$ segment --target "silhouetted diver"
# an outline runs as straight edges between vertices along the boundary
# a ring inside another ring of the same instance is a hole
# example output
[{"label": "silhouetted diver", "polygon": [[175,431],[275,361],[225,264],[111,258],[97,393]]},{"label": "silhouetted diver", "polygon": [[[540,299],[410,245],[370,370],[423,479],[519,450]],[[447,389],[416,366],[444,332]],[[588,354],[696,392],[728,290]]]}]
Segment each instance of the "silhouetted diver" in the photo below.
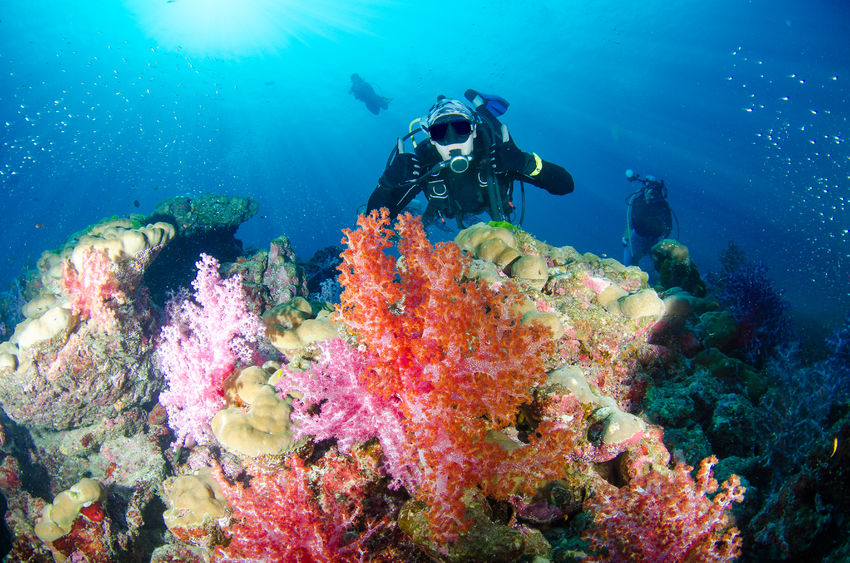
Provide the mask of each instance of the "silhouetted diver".
[{"label": "silhouetted diver", "polygon": [[374,90],[372,86],[355,73],[351,75],[351,85],[350,92],[357,99],[363,101],[370,112],[377,115],[381,109],[387,109],[390,98],[379,96]]}]

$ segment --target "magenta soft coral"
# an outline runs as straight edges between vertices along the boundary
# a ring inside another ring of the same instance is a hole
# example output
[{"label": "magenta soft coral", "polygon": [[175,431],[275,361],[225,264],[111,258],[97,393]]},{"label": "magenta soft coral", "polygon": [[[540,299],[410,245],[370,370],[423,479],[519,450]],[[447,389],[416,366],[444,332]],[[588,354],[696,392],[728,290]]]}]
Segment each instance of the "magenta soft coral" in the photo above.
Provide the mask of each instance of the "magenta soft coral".
[{"label": "magenta soft coral", "polygon": [[166,377],[168,388],[160,394],[159,401],[167,410],[169,426],[175,430],[178,445],[188,442],[205,443],[210,439],[209,421],[216,412],[225,406],[222,385],[238,361],[249,363],[253,360],[257,342],[264,328],[259,318],[247,309],[241,279],[238,275],[222,281],[218,272],[219,263],[211,256],[203,254],[196,264],[198,272],[193,284],[194,300],[184,291],[170,301],[167,306],[168,324],[163,327],[157,349],[158,362]]},{"label": "magenta soft coral", "polygon": [[731,526],[728,510],[733,503],[742,501],[744,490],[737,475],[732,475],[722,486],[722,490],[711,499],[707,496],[718,491],[718,484],[711,474],[717,459],[712,456],[702,461],[695,480],[689,473],[694,468],[680,464],[669,473],[650,471],[639,475],[621,488],[601,488],[585,502],[585,508],[594,514],[594,525],[583,535],[598,554],[584,561],[629,561],[649,563],[684,562],[702,563],[731,561],[740,555],[741,540],[737,528]]},{"label": "magenta soft coral", "polygon": [[347,452],[353,445],[374,437],[378,438],[386,459],[386,471],[393,476],[395,485],[403,485],[410,491],[418,481],[417,468],[405,460],[404,452],[408,439],[402,414],[397,398],[388,398],[370,393],[361,381],[362,374],[369,370],[368,351],[349,347],[343,340],[335,338],[317,344],[322,356],[308,372],[285,367],[277,388],[284,392],[295,390],[300,398],[293,401],[292,421],[296,423],[295,430],[298,438],[308,435],[320,440],[335,438],[340,449]]}]

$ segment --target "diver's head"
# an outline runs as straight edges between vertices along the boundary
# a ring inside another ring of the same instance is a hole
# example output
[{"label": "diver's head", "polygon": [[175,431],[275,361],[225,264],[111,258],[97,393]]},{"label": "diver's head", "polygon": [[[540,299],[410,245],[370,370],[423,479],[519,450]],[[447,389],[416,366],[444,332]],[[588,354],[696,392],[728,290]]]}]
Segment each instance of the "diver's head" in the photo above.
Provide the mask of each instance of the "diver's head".
[{"label": "diver's head", "polygon": [[470,108],[458,100],[441,97],[431,108],[426,116],[421,121],[422,127],[428,135],[431,142],[445,162],[459,154],[465,157],[471,156],[473,149],[473,141],[477,134],[476,116]]},{"label": "diver's head", "polygon": [[653,176],[647,176],[646,179],[643,190],[645,199],[649,202],[665,199],[667,195],[666,187],[663,181],[659,181]]}]

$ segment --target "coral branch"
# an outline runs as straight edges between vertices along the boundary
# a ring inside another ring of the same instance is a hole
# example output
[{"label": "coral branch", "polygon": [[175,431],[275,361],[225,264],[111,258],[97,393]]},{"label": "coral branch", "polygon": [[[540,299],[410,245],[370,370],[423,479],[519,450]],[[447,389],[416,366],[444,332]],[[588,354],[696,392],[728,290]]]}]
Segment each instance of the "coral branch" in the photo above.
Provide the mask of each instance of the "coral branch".
[{"label": "coral branch", "polygon": [[711,475],[716,458],[712,456],[702,461],[695,480],[689,473],[694,468],[680,464],[667,475],[654,470],[638,476],[622,488],[599,489],[595,496],[585,501],[585,508],[594,513],[594,525],[584,535],[594,549],[607,555],[592,557],[587,561],[641,561],[646,562],[689,561],[712,562],[731,561],[740,555],[741,540],[737,528],[731,526],[727,511],[733,503],[742,501],[744,490],[737,475],[732,475],[722,486],[722,491],[709,500],[708,495],[718,491],[718,483]]},{"label": "coral branch", "polygon": [[157,351],[158,362],[166,377],[168,388],[160,394],[159,402],[167,409],[170,426],[175,430],[178,444],[188,440],[203,444],[210,440],[209,419],[224,406],[222,383],[238,362],[248,363],[252,361],[258,339],[263,331],[263,325],[259,318],[248,310],[244,298],[241,279],[238,275],[222,281],[218,273],[218,263],[213,257],[203,254],[197,263],[198,273],[193,283],[194,301],[183,291],[167,304],[169,323],[162,329]]}]

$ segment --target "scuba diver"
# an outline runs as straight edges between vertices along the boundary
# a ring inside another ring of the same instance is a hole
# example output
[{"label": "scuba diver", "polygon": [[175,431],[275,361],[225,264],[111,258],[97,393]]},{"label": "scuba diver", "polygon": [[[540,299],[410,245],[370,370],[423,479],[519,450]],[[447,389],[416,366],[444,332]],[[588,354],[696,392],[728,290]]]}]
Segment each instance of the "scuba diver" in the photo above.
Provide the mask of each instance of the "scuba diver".
[{"label": "scuba diver", "polygon": [[372,86],[355,73],[351,75],[351,87],[349,92],[358,100],[363,101],[370,112],[377,115],[381,109],[386,110],[391,99],[378,95]]},{"label": "scuba diver", "polygon": [[[446,219],[454,219],[459,230],[481,219],[477,215],[486,212],[493,220],[514,222],[516,209],[512,201],[514,180],[520,180],[524,194],[524,182],[528,182],[556,195],[564,195],[573,191],[574,183],[570,174],[561,166],[543,160],[535,153],[526,153],[519,149],[498,117],[506,111],[509,104],[502,98],[467,90],[464,96],[475,105],[475,110],[460,100],[439,96],[427,115],[411,122],[408,134],[398,140],[388,159],[387,165],[368,201],[366,212],[383,207],[394,217],[413,201],[419,193],[423,193],[428,202],[422,217],[425,226],[435,225],[447,232]],[[414,148],[413,152],[404,152],[404,142],[410,138]],[[413,135],[424,132],[428,137],[417,143]]]},{"label": "scuba diver", "polygon": [[629,182],[640,182],[641,188],[628,196],[626,202],[626,230],[622,240],[624,247],[624,253],[623,264],[627,266],[638,264],[642,258],[648,254],[653,246],[659,241],[669,236],[672,230],[674,215],[670,206],[666,199],[667,195],[667,189],[663,180],[659,181],[652,175],[642,177],[629,168],[625,173]]}]

